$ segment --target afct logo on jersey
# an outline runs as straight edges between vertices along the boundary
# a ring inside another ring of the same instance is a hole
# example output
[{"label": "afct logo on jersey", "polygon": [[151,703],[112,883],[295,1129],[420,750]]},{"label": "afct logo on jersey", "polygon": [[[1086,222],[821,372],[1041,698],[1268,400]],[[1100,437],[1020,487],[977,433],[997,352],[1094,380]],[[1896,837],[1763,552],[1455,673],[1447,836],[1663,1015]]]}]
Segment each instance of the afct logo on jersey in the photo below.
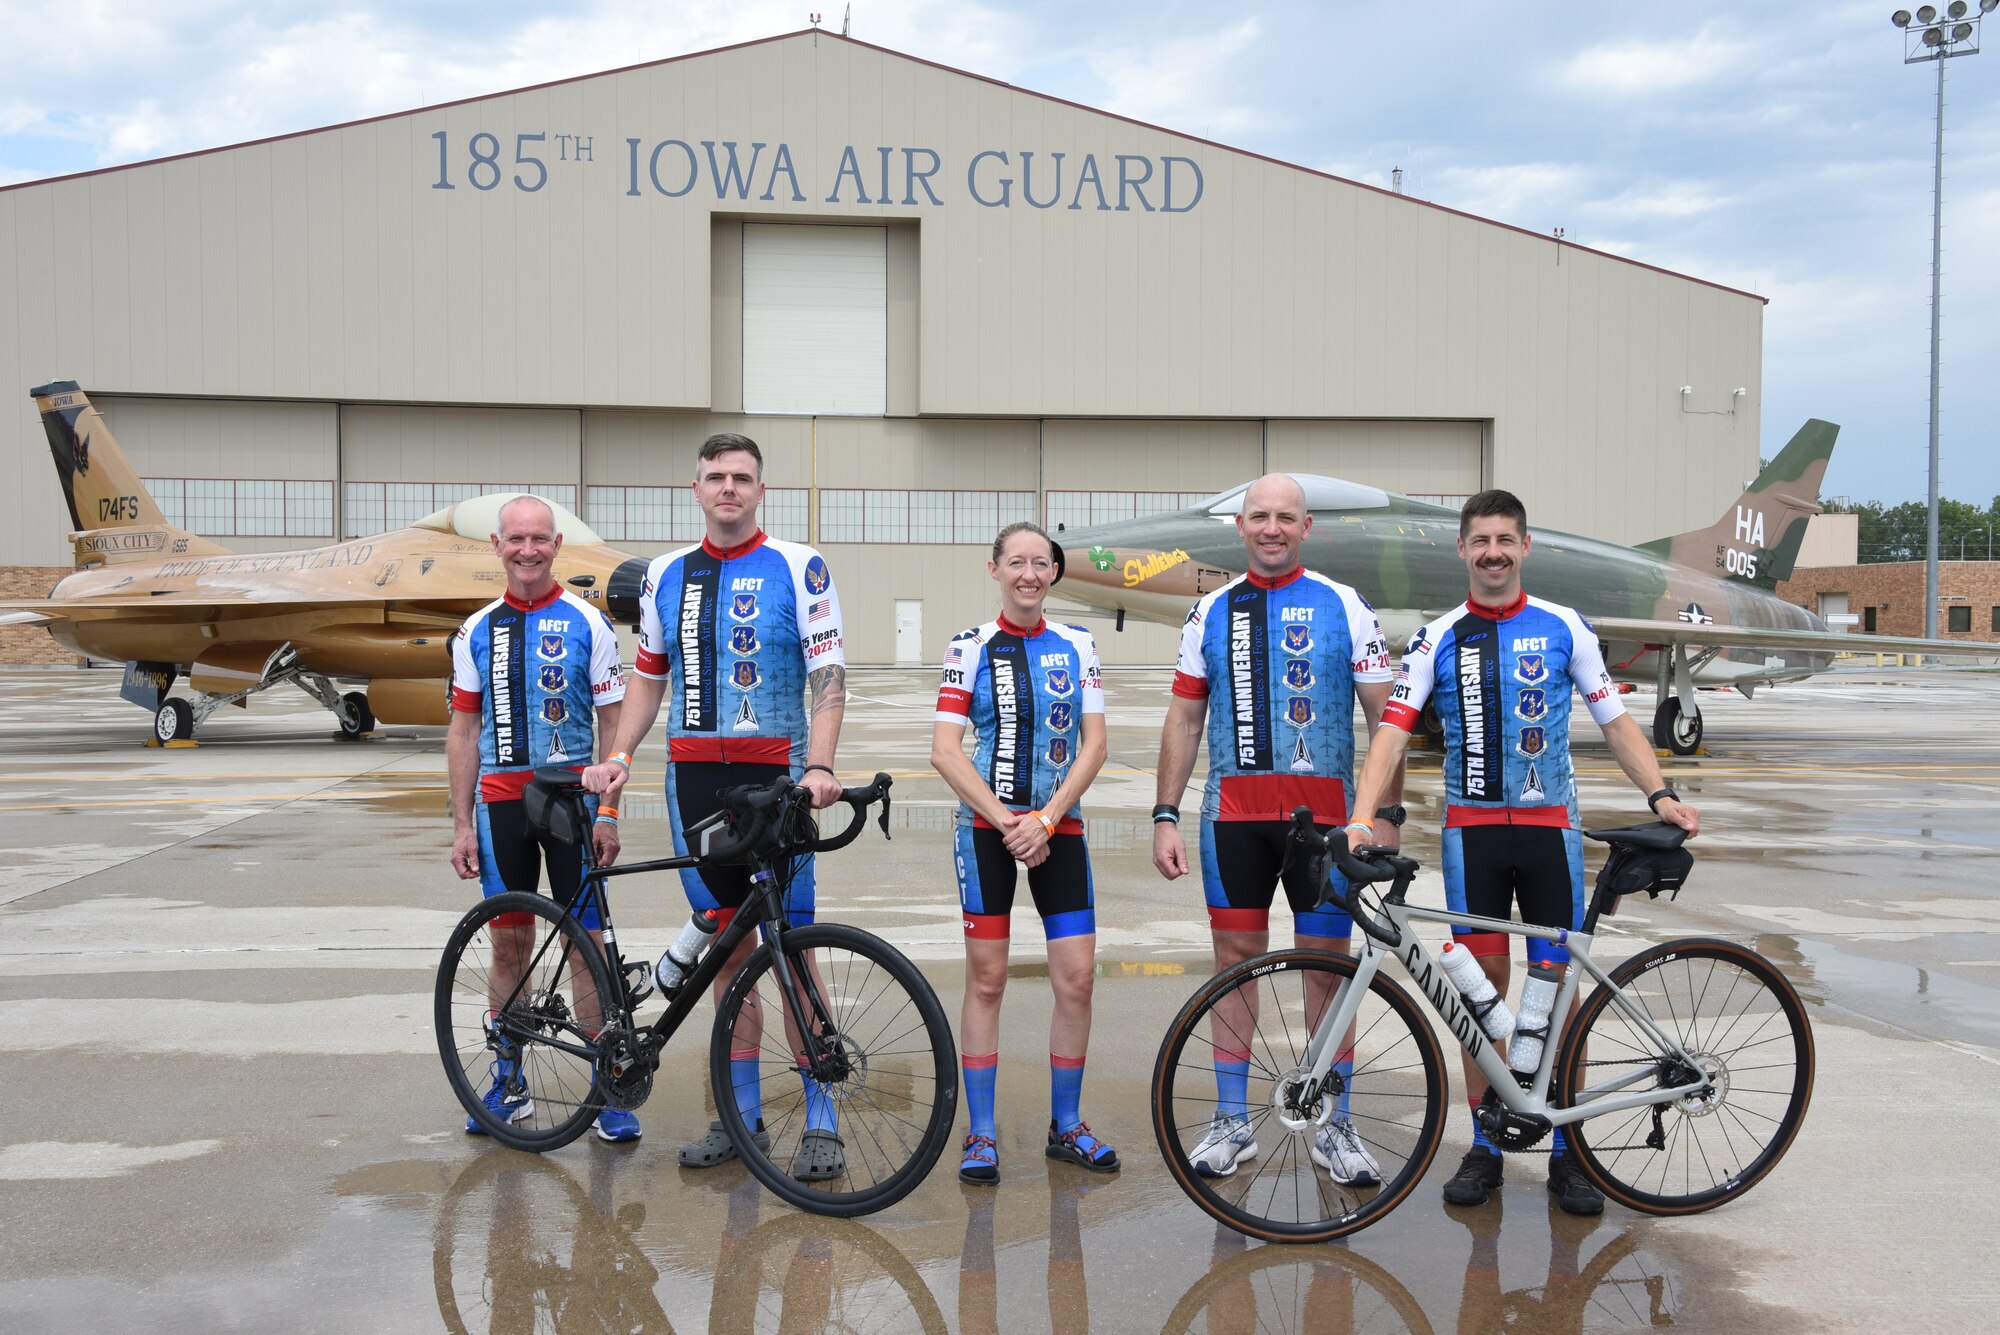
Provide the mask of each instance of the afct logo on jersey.
[{"label": "afct logo on jersey", "polygon": [[808,562],[803,573],[804,582],[808,591],[815,595],[825,593],[830,583],[830,575],[822,558],[816,554]]},{"label": "afct logo on jersey", "polygon": [[1283,647],[1286,652],[1292,654],[1305,654],[1311,650],[1312,642],[1309,625],[1299,624],[1290,624],[1283,627]]},{"label": "afct logo on jersey", "polygon": [[1071,672],[1067,669],[1053,669],[1046,675],[1045,684],[1050,694],[1059,697],[1068,697],[1073,691],[1073,681]]},{"label": "afct logo on jersey", "polygon": [[564,637],[560,634],[540,634],[538,642],[538,655],[545,660],[559,660],[565,657]]},{"label": "afct logo on jersey", "polygon": [[1545,655],[1541,653],[1523,653],[1516,660],[1515,677],[1523,683],[1539,683],[1547,677],[1548,672]]},{"label": "afct logo on jersey", "polygon": [[758,600],[754,593],[737,593],[732,596],[730,614],[737,621],[754,621],[758,616]]}]

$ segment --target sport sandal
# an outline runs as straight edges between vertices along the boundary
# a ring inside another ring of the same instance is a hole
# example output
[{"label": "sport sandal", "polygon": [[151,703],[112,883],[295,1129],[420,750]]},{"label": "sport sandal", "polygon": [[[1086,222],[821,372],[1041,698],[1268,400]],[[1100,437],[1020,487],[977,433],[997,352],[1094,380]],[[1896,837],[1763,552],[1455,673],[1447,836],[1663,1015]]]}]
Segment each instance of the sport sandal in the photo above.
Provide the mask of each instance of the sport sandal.
[{"label": "sport sandal", "polygon": [[973,1133],[967,1135],[963,1144],[961,1165],[959,1171],[960,1181],[982,1185],[990,1185],[998,1182],[997,1147],[994,1137]]},{"label": "sport sandal", "polygon": [[1095,1172],[1117,1172],[1121,1167],[1116,1151],[1093,1136],[1087,1123],[1080,1122],[1068,1131],[1059,1131],[1052,1119],[1050,1125],[1048,1142],[1045,1153],[1048,1158],[1068,1162]]},{"label": "sport sandal", "polygon": [[[738,1154],[735,1146],[728,1137],[720,1120],[711,1122],[708,1132],[704,1137],[682,1148],[678,1154],[680,1166],[691,1168],[706,1168],[713,1167],[737,1158]],[[759,1149],[768,1150],[771,1142],[760,1118],[753,1132],[752,1139]]]}]

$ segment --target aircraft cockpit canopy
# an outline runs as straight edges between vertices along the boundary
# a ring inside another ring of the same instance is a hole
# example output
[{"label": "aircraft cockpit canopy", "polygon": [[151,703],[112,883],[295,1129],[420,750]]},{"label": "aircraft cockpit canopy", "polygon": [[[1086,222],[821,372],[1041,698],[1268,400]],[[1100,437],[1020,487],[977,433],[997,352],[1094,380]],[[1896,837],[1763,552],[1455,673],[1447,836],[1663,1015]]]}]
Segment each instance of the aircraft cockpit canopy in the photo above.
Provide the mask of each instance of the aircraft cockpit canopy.
[{"label": "aircraft cockpit canopy", "polygon": [[[443,508],[417,521],[414,526],[484,542],[498,530],[500,508],[517,497],[529,493],[503,492],[472,497]],[[558,530],[566,544],[601,544],[604,540],[575,514],[563,506],[544,497],[554,515]]]},{"label": "aircraft cockpit canopy", "polygon": [[[1291,473],[1303,490],[1308,511],[1313,513],[1386,508],[1389,504],[1388,494],[1378,488],[1320,475]],[[1244,483],[1214,496],[1194,507],[1220,519],[1233,519],[1239,512],[1251,483]]]}]

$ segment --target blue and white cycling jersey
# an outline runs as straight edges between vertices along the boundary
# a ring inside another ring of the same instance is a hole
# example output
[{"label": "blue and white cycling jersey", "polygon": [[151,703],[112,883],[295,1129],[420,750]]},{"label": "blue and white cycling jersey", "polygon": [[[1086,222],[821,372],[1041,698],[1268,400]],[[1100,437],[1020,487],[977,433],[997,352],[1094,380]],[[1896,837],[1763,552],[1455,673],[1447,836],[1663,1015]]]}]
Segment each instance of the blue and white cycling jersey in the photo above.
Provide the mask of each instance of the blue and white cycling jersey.
[{"label": "blue and white cycling jersey", "polygon": [[480,796],[488,801],[519,797],[535,767],[550,764],[589,765],[594,759],[595,707],[621,701],[625,690],[615,630],[601,613],[559,586],[543,599],[528,605],[507,594],[471,615],[453,636],[451,702],[456,711],[482,715],[479,746]]},{"label": "blue and white cycling jersey", "polygon": [[635,672],[668,683],[663,708],[671,761],[789,764],[796,773],[803,764],[808,731],[804,697],[807,674],[825,666],[844,666],[841,607],[824,559],[808,546],[768,538],[761,530],[746,545],[725,551],[705,541],[658,558],[649,567],[641,598],[641,637]]},{"label": "blue and white cycling jersey", "polygon": [[1343,823],[1353,775],[1355,683],[1389,681],[1392,676],[1386,642],[1374,612],[1355,589],[1303,568],[1274,581],[1248,573],[1200,599],[1184,624],[1173,686],[1175,696],[1207,700],[1209,767],[1202,810],[1205,819],[1223,821],[1288,820],[1295,806],[1309,806],[1323,822]]},{"label": "blue and white cycling jersey", "polygon": [[1447,824],[1525,823],[1575,826],[1577,804],[1569,734],[1572,689],[1580,693],[1592,717],[1602,726],[1626,712],[1604,663],[1596,634],[1575,610],[1523,594],[1506,608],[1490,609],[1470,602],[1418,629],[1409,644],[1383,721],[1411,732],[1427,699],[1434,701],[1445,729]]},{"label": "blue and white cycling jersey", "polygon": [[[1083,715],[1104,713],[1099,657],[1092,636],[1084,628],[1042,621],[1032,628],[1019,628],[1002,617],[954,636],[946,652],[936,710],[938,722],[974,727],[977,737],[973,763],[976,770],[1003,804],[1016,811],[1039,809],[1050,801],[1078,753]],[[1057,828],[1058,833],[1081,832],[1080,807],[1072,807]],[[984,824],[961,804],[961,819]]]}]

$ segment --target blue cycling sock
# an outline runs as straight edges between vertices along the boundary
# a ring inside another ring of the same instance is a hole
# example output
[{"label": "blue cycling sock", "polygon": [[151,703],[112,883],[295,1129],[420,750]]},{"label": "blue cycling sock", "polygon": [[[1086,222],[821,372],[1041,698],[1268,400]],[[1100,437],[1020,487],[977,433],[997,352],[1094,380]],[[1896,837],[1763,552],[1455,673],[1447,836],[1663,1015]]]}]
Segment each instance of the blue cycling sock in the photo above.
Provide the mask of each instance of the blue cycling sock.
[{"label": "blue cycling sock", "polygon": [[825,1085],[814,1079],[806,1071],[800,1070],[800,1076],[806,1099],[806,1129],[810,1131],[837,1131],[836,1116],[832,1099]]},{"label": "blue cycling sock", "polygon": [[1503,1152],[1489,1140],[1477,1116],[1479,1102],[1475,1101],[1471,1105],[1474,1114],[1473,1119],[1473,1143],[1475,1147],[1482,1148],[1498,1157]]},{"label": "blue cycling sock", "polygon": [[1342,1091],[1338,1098],[1337,1117],[1343,1120],[1349,1119],[1350,1115],[1351,1088],[1353,1073],[1353,1061],[1351,1057],[1334,1062],[1334,1070],[1342,1080]]},{"label": "blue cycling sock", "polygon": [[730,1061],[732,1083],[737,1105],[746,1124],[754,1131],[762,1119],[759,1063],[757,1054],[753,1051],[746,1055],[733,1052]]},{"label": "blue cycling sock", "polygon": [[961,1056],[962,1075],[971,1133],[991,1137],[997,1136],[994,1107],[997,1078],[997,1052],[983,1055],[966,1054]]},{"label": "blue cycling sock", "polygon": [[1216,1064],[1219,1111],[1240,1118],[1247,1117],[1249,1053],[1229,1053],[1217,1050]]},{"label": "blue cycling sock", "polygon": [[1552,1157],[1560,1157],[1565,1153],[1567,1148],[1564,1134],[1561,1128],[1555,1128],[1553,1132]]},{"label": "blue cycling sock", "polygon": [[1080,1097],[1086,1060],[1084,1056],[1066,1057],[1051,1053],[1051,1108],[1053,1121],[1058,1132],[1068,1131],[1080,1124]]}]

